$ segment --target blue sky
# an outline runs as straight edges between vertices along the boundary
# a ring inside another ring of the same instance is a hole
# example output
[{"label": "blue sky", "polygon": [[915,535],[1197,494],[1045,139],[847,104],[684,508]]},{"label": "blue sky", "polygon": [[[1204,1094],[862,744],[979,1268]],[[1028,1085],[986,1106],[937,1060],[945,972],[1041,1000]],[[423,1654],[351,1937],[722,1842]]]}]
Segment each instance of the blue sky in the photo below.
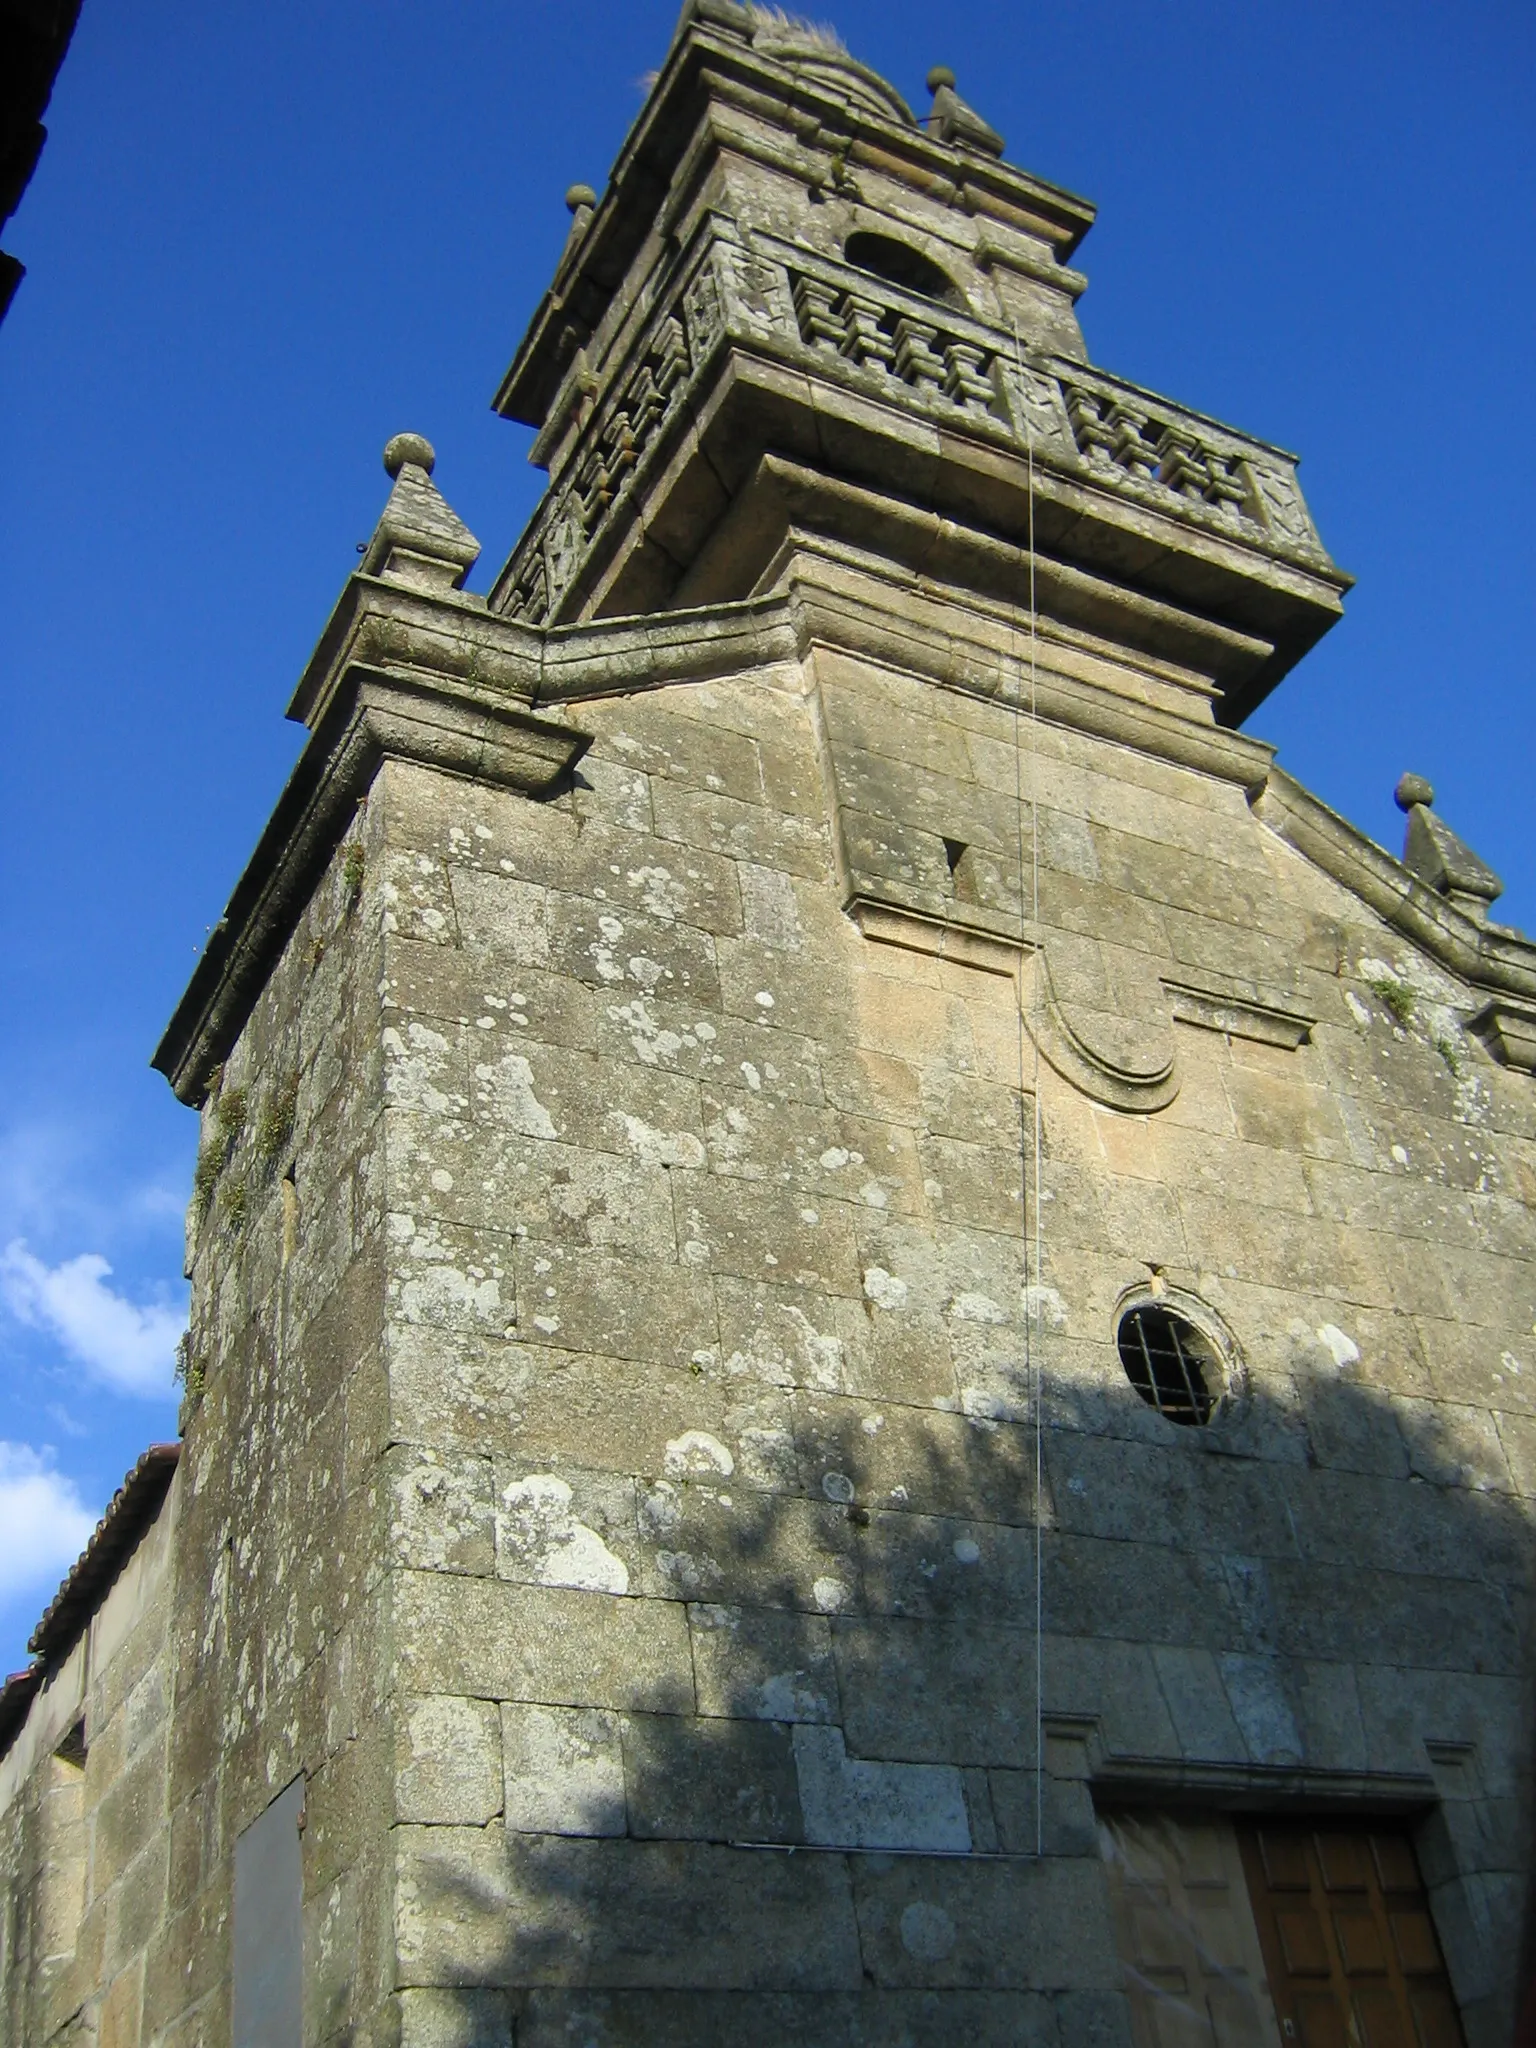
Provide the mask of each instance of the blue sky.
[{"label": "blue sky", "polygon": [[[488,402],[564,240],[566,185],[602,179],[673,28],[671,0],[500,0],[233,0],[220,8],[88,1],[49,116],[51,142],[6,243],[30,268],[0,337],[0,527],[6,743],[0,763],[0,960],[0,1671],[21,1662],[25,1637],[94,1517],[145,1442],[175,1433],[169,1358],[183,1311],[180,1230],[196,1127],[146,1061],[298,748],[280,710],[386,493],[381,444],[404,427],[436,442],[439,484],[486,546],[474,583],[484,589],[538,497],[525,431],[493,418]],[[1505,877],[1503,917],[1536,929],[1528,803],[1536,412],[1526,394],[1536,283],[1531,136],[1536,20],[1527,4],[1341,0],[1083,0],[1071,7],[843,0],[826,8],[853,50],[925,106],[924,73],[943,61],[1023,164],[1098,201],[1102,218],[1078,258],[1093,282],[1080,310],[1095,361],[1298,451],[1324,541],[1358,580],[1345,620],[1253,721],[1294,773],[1395,851],[1394,781],[1410,765],[1434,780],[1442,812]]]}]

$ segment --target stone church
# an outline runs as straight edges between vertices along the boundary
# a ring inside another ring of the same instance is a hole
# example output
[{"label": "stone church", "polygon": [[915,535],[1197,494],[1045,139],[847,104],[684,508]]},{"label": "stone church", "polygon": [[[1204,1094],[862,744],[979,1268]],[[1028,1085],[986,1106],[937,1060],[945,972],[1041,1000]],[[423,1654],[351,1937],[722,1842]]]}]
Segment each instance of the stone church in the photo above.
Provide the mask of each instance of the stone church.
[{"label": "stone church", "polygon": [[1244,722],[1341,614],[1349,581],[1318,538],[1288,453],[1090,364],[1076,314],[1089,203],[1007,162],[1002,139],[941,69],[921,114],[824,31],[734,0],[692,0],[603,193],[572,189],[569,240],[494,405],[532,428],[548,492],[486,596],[463,588],[478,551],[418,435],[388,444],[389,499],[288,706],[310,737],[155,1056],[203,1129],[189,1224],[183,1434],[135,1467],[0,1696],[0,2032],[18,2048],[1283,2048],[1503,2048],[1515,2008],[1527,1851],[1526,1591],[1536,1486],[1536,945],[1493,919],[1499,883],[1405,775],[1403,857],[1385,852],[1289,778]]}]

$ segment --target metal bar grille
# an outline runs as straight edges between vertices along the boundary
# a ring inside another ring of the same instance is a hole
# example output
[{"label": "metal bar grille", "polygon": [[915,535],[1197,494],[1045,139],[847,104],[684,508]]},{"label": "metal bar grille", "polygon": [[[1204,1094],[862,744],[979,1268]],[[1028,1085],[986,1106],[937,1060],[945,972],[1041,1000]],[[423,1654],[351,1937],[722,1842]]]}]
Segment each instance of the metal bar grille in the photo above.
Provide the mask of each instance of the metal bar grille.
[{"label": "metal bar grille", "polygon": [[1209,1356],[1209,1343],[1192,1323],[1154,1304],[1131,1308],[1121,1320],[1117,1344],[1124,1369],[1140,1395],[1169,1421],[1186,1427],[1208,1423],[1216,1402],[1207,1370],[1215,1363]]}]

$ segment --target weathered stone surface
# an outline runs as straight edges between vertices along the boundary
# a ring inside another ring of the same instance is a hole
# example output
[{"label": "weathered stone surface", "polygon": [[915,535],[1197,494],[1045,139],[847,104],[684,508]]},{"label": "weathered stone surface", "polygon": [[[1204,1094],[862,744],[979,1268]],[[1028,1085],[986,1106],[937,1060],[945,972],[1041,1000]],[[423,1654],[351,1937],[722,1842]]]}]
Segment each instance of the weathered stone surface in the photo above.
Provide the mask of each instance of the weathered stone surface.
[{"label": "weathered stone surface", "polygon": [[710,1293],[685,1242],[682,1248],[686,1263],[680,1267],[621,1260],[595,1253],[577,1254],[565,1246],[528,1244],[519,1249],[515,1260],[524,1319],[520,1326],[527,1341],[582,1352],[687,1367],[696,1351],[709,1344],[713,1334]]},{"label": "weathered stone surface", "polygon": [[[551,488],[487,600],[461,590],[470,539],[425,477],[421,444],[299,687],[311,741],[157,1057],[202,1115],[182,1471],[166,1504],[39,1683],[0,1761],[0,2034],[218,2048],[229,2038],[232,1841],[302,1774],[306,2024],[321,2048],[767,2043],[1125,2048],[1129,2021],[1097,1823],[1118,1802],[1377,1817],[1407,1811],[1472,2048],[1506,2039],[1517,1894],[1529,1850],[1530,1521],[1536,1493],[1536,1098],[1500,1016],[1536,999],[1536,953],[1439,868],[1396,863],[1292,784],[1240,720],[1337,614],[1341,590],[1282,453],[1088,366],[1072,309],[1087,206],[1003,163],[949,82],[927,129],[819,34],[718,0],[693,8],[601,205],[580,196],[560,277],[497,401],[537,427]],[[1125,1307],[1190,1316],[1205,1395],[1154,1385],[1117,1341]]]},{"label": "weathered stone surface", "polygon": [[840,1718],[837,1671],[828,1619],[818,1616],[698,1603],[687,1610],[700,1714],[780,1722],[838,1722]]},{"label": "weathered stone surface", "polygon": [[619,1715],[591,1708],[525,1706],[506,1703],[501,1710],[508,1829],[521,1833],[590,1836],[624,1835],[627,1831],[626,1782]]},{"label": "weathered stone surface", "polygon": [[469,1990],[412,1989],[400,1993],[400,2048],[500,2048],[511,2037],[512,2021],[510,2001],[506,1994]]},{"label": "weathered stone surface", "polygon": [[404,1565],[420,1569],[484,1574],[491,1569],[494,1555],[491,1465],[487,1459],[450,1459],[403,1446],[389,1455],[392,1507],[391,1532],[395,1556]]},{"label": "weathered stone surface", "polygon": [[1118,1988],[1119,1972],[1108,1930],[1104,1874],[1094,1858],[1014,1864],[900,1858],[882,1868],[878,1859],[860,1859],[855,1865],[855,1886],[862,1944],[868,1966],[881,1984],[943,1983],[980,1989],[1010,1988],[1108,1990]]},{"label": "weathered stone surface", "polygon": [[634,1481],[624,1477],[574,1471],[569,1480],[549,1472],[519,1471],[500,1486],[496,1519],[498,1576],[530,1585],[569,1587],[621,1595],[630,1592],[638,1577],[640,1560]]},{"label": "weathered stone surface", "polygon": [[606,1593],[414,1572],[399,1574],[394,1620],[401,1675],[414,1690],[584,1706],[631,1707],[674,1712],[693,1711],[693,1686],[685,1616],[675,1601],[622,1598]]},{"label": "weathered stone surface", "polygon": [[796,1842],[811,1837],[802,1818],[803,1780],[797,1777],[798,1749],[792,1746],[790,1731],[778,1722],[630,1715],[623,1722],[624,1773],[631,1835],[642,1838],[755,1842]]},{"label": "weathered stone surface", "polygon": [[973,1846],[959,1773],[951,1766],[872,1762],[848,1755],[841,1730],[802,1724],[794,1730],[793,1750],[807,1840],[826,1847],[964,1853]]},{"label": "weathered stone surface", "polygon": [[974,1765],[1023,1765],[1033,1759],[1035,1744],[1036,1651],[1032,1634],[956,1625],[946,1621],[836,1619],[832,1625],[847,1736],[852,1747],[861,1756]]},{"label": "weathered stone surface", "polygon": [[397,1740],[396,1799],[399,1818],[479,1826],[493,1817],[502,1807],[501,1760],[497,1711],[490,1702],[447,1695],[431,1695],[403,1701]]},{"label": "weathered stone surface", "polygon": [[[1048,1998],[1014,1993],[936,1993],[866,1990],[861,1993],[772,1994],[635,1992],[589,1993],[534,1992],[524,2009],[519,2028],[534,2048],[565,2048],[578,2041],[616,2048],[781,2048],[785,2042],[823,2048],[882,2048],[894,2039],[915,2048],[939,2048],[959,2035],[979,2048],[1032,2048],[1057,2041],[1055,2012]],[[1070,2038],[1088,2043],[1093,2035],[1073,2033]]]},{"label": "weathered stone surface", "polygon": [[859,1948],[847,1873],[839,1858],[678,1842],[586,1841],[551,1836],[510,1838],[498,1832],[438,1828],[399,1831],[399,1965],[406,1982],[496,1985],[695,1986],[701,1989],[854,1989],[860,1980]]}]

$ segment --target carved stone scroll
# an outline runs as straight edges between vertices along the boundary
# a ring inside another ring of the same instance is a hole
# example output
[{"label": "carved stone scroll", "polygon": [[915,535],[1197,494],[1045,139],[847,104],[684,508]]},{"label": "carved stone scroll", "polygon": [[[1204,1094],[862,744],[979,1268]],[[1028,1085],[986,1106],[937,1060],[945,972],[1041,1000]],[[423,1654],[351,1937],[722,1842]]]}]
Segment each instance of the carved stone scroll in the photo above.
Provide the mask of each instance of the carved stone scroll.
[{"label": "carved stone scroll", "polygon": [[1033,987],[1024,997],[1024,1021],[1042,1057],[1062,1077],[1091,1099],[1124,1112],[1146,1114],[1165,1108],[1176,1098],[1180,1084],[1169,1018],[1160,1002],[1138,1018],[1117,1017],[1062,1000],[1054,985],[1045,951],[1036,954]]},{"label": "carved stone scroll", "polygon": [[[1026,1026],[1044,1061],[1088,1098],[1129,1114],[1152,1114],[1175,1100],[1180,1084],[1167,1005],[1155,999],[1142,1016],[1132,1019],[1092,1012],[1058,997],[1044,952],[1035,950],[1032,982],[1020,979],[1020,999]],[[846,907],[867,940],[935,956],[985,973],[1015,977],[1032,949],[1021,941],[861,895]]]}]

